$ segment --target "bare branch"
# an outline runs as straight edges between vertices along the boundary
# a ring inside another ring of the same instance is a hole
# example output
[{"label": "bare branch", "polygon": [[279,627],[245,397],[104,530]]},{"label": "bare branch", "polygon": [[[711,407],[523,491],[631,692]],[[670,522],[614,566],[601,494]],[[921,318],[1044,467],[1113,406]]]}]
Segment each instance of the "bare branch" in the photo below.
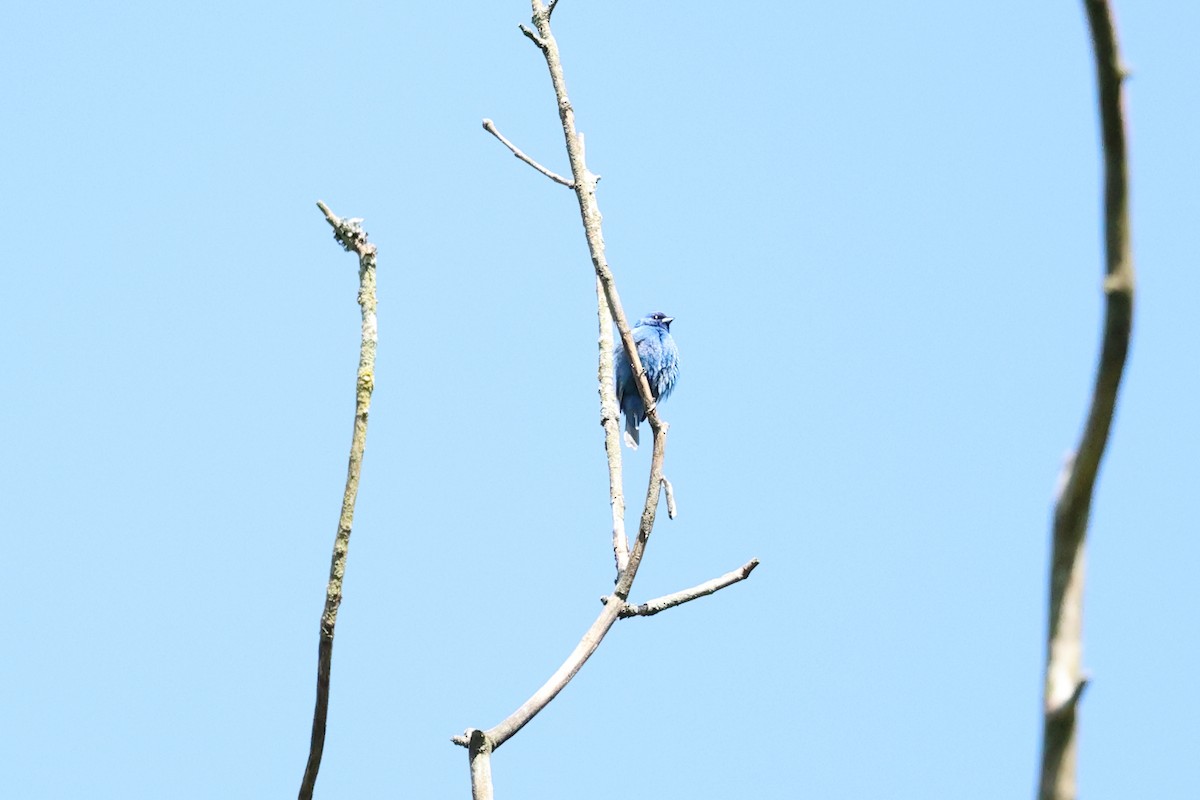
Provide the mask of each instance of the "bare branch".
[{"label": "bare branch", "polygon": [[[623,599],[608,603],[571,654],[555,673],[520,707],[499,724],[484,733],[496,749],[516,733],[557,696],[594,652],[616,620],[619,612],[624,604]],[[469,744],[468,733],[451,738],[454,743],[464,746]]]},{"label": "bare branch", "polygon": [[360,219],[340,219],[321,201],[319,207],[334,230],[335,238],[343,247],[359,256],[359,287],[358,298],[362,317],[359,365],[356,382],[356,405],[346,484],[334,543],[325,603],[320,624],[317,687],[309,755],[299,794],[300,800],[309,800],[312,796],[323,751],[328,710],[332,648],[338,612],[342,598],[342,589],[367,433],[367,424],[374,383],[375,358],[377,346],[376,289],[376,246],[368,242]]},{"label": "bare branch", "polygon": [[[752,559],[744,565],[723,575],[693,587],[648,601],[639,605],[624,604],[619,614],[622,619],[637,616],[652,616],[666,610],[714,593],[722,589],[746,579],[760,563],[758,559]],[[602,602],[609,603],[609,598],[602,598]]]},{"label": "bare branch", "polygon": [[547,19],[551,18],[554,11],[559,1],[560,0],[551,0],[548,6],[547,11]]},{"label": "bare branch", "polygon": [[494,136],[512,152],[515,157],[526,163],[545,176],[558,183],[569,188],[574,188],[573,182],[547,169],[521,151],[499,132],[491,119],[484,118],[483,123],[483,128]]},{"label": "bare branch", "polygon": [[633,546],[628,565],[619,577],[615,595],[626,600],[655,520],[661,484],[667,425],[660,417],[626,316],[606,256],[601,224],[602,218],[595,195],[597,177],[588,169],[584,156],[583,138],[576,128],[574,113],[567,91],[558,46],[551,29],[547,10],[540,0],[532,0],[533,20],[544,46],[543,51],[552,80],[585,234],[596,275],[630,363],[654,438],[649,483],[638,535]]},{"label": "bare branch", "polygon": [[[564,663],[524,704],[496,726],[482,733],[494,751],[509,739],[555,698],[594,652],[627,605],[629,594],[652,531],[663,486],[671,494],[668,504],[673,509],[673,491],[662,473],[668,424],[660,419],[605,255],[600,213],[595,196],[597,176],[589,170],[584,159],[583,138],[575,128],[573,111],[566,90],[557,44],[550,28],[550,10],[539,0],[531,0],[537,35],[522,26],[523,32],[541,47],[551,75],[572,172],[572,186],[578,199],[585,233],[596,276],[600,352],[598,374],[601,409],[608,458],[613,519],[613,547],[618,569],[616,588],[605,601],[604,608]],[[621,454],[618,426],[618,413],[613,380],[613,342],[609,318],[616,326],[633,369],[653,433],[653,449],[645,503],[632,549],[628,554],[624,522],[624,499],[621,490]],[[744,579],[757,564],[756,560],[742,568],[740,575],[723,576],[714,583],[728,584]],[[689,591],[694,596],[679,599],[675,604],[716,591],[722,587],[711,582]],[[451,741],[469,748],[477,731],[469,730]]]},{"label": "bare branch", "polygon": [[491,755],[493,748],[492,743],[484,733],[476,729],[467,731],[472,792],[472,800],[493,800],[493,785],[491,773]]},{"label": "bare branch", "polygon": [[[603,314],[606,306],[619,331],[632,365],[654,434],[651,468],[646,501],[639,526],[638,535],[626,564],[619,572],[616,587],[610,601],[563,664],[525,703],[502,722],[485,732],[494,749],[499,747],[526,724],[560,692],[595,651],[616,620],[627,599],[653,526],[659,498],[667,425],[658,418],[647,380],[605,256],[600,214],[595,197],[595,176],[589,171],[583,158],[582,141],[575,128],[573,112],[567,95],[558,48],[550,28],[548,10],[541,0],[531,0],[537,36],[522,25],[522,31],[539,45],[546,59],[556,96],[572,170],[573,184],[580,206],[587,241],[597,277],[598,313]],[[613,485],[620,486],[620,475],[613,472],[613,458],[620,459],[620,450],[616,442],[608,444],[610,424],[605,420],[610,469],[610,493]],[[621,558],[617,527],[614,522],[614,551],[619,564]],[[463,746],[470,744],[465,734],[451,740]],[[602,385],[602,414],[609,390]],[[623,504],[623,498],[613,494],[614,514],[618,500]],[[600,372],[606,373],[602,354]]]},{"label": "bare branch", "polygon": [[669,519],[675,519],[677,516],[677,508],[672,484],[665,476],[661,479],[666,501]]},{"label": "bare branch", "polygon": [[598,307],[598,360],[598,391],[600,396],[601,424],[605,432],[605,445],[608,470],[614,557],[618,578],[628,565],[629,559],[629,547],[624,520],[625,504],[623,493],[620,412],[615,392],[614,367],[614,340],[612,332],[611,314],[598,278],[596,284]]},{"label": "bare branch", "polygon": [[1121,64],[1114,22],[1107,0],[1084,0],[1091,32],[1096,67],[1105,169],[1105,218],[1106,267],[1103,285],[1106,296],[1104,334],[1091,405],[1080,443],[1064,469],[1054,515],[1041,772],[1039,791],[1040,800],[1067,800],[1076,796],[1076,708],[1086,682],[1082,666],[1082,628],[1085,539],[1096,477],[1105,450],[1126,359],[1132,326],[1135,277],[1130,236],[1126,142],[1122,92],[1125,73]]},{"label": "bare branch", "polygon": [[546,47],[546,42],[531,30],[528,26],[521,24],[519,27],[522,33],[528,38],[541,50],[545,53]]},{"label": "bare branch", "polygon": [[1062,704],[1055,708],[1047,709],[1047,717],[1052,720],[1062,721],[1068,718],[1073,718],[1079,702],[1084,692],[1089,684],[1089,680],[1085,677],[1077,684],[1072,692]]},{"label": "bare branch", "polygon": [[[559,50],[551,29],[547,10],[540,0],[532,0],[533,16],[554,89],[576,192],[590,255],[613,318],[628,356],[649,423],[656,436],[665,425],[658,416],[656,405],[643,367],[606,257],[601,225],[602,218],[595,195],[597,176],[588,169],[585,158],[583,137],[576,128],[574,113],[567,91]],[[653,490],[657,496],[657,484]]]}]

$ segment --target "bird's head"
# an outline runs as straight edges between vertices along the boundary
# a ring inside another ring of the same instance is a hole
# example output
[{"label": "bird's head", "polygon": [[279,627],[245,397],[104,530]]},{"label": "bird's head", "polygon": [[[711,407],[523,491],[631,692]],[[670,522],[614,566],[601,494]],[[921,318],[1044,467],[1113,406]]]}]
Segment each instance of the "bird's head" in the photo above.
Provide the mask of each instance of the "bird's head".
[{"label": "bird's head", "polygon": [[639,326],[659,327],[665,330],[669,331],[670,323],[675,319],[662,312],[654,312],[642,318],[638,323]]}]

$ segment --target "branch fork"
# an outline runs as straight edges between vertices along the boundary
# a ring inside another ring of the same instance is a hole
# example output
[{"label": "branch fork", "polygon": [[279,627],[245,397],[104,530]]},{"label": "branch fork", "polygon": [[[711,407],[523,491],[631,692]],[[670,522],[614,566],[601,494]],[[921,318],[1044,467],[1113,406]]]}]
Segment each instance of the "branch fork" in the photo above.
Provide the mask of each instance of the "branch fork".
[{"label": "branch fork", "polygon": [[[596,280],[598,336],[598,391],[600,398],[600,421],[604,431],[608,469],[616,582],[613,592],[603,600],[603,609],[566,660],[524,704],[497,725],[484,731],[469,729],[451,741],[469,749],[474,798],[491,798],[490,765],[485,787],[479,787],[476,777],[484,772],[478,763],[519,731],[563,689],[595,651],[617,619],[630,616],[648,616],[707,595],[747,578],[759,562],[755,558],[739,569],[689,589],[633,607],[627,601],[652,531],[661,495],[666,494],[668,515],[673,518],[676,512],[673,485],[662,475],[668,425],[661,419],[606,257],[595,188],[600,176],[590,171],[586,165],[584,137],[575,126],[574,110],[568,96],[558,46],[549,22],[557,0],[547,6],[540,0],[531,0],[535,31],[522,24],[519,30],[541,50],[551,77],[571,170],[571,180],[557,176],[538,164],[501,136],[489,119],[483,126],[516,156],[554,181],[575,191]],[[614,324],[635,376],[635,380],[653,435],[651,462],[643,508],[631,548],[625,531],[619,406],[615,394],[613,354],[615,347]]]}]

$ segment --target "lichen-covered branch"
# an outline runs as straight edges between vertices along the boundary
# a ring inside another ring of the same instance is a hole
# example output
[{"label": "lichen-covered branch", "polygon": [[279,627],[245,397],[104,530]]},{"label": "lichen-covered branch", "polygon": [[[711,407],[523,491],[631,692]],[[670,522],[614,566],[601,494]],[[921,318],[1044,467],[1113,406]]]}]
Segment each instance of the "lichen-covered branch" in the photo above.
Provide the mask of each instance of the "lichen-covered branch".
[{"label": "lichen-covered branch", "polygon": [[1103,286],[1106,297],[1103,339],[1091,404],[1080,443],[1064,469],[1054,513],[1047,653],[1044,698],[1044,721],[1039,796],[1043,800],[1073,800],[1076,795],[1077,706],[1087,682],[1082,663],[1082,622],[1085,542],[1094,487],[1108,437],[1129,346],[1132,325],[1135,277],[1130,237],[1127,151],[1123,102],[1124,69],[1121,63],[1113,17],[1107,0],[1084,0],[1091,32],[1096,68],[1105,171],[1104,212],[1106,266]]},{"label": "lichen-covered branch", "polygon": [[376,290],[376,247],[370,243],[359,219],[343,220],[332,213],[325,204],[317,202],[334,231],[335,239],[348,251],[356,253],[359,258],[359,283],[358,302],[361,307],[362,320],[359,365],[356,382],[356,405],[347,476],[334,544],[325,603],[320,622],[317,687],[309,755],[299,794],[300,800],[307,800],[312,797],[323,751],[329,698],[331,660],[334,634],[342,593],[349,544],[365,446],[370,403],[374,385],[375,358],[377,345]]}]

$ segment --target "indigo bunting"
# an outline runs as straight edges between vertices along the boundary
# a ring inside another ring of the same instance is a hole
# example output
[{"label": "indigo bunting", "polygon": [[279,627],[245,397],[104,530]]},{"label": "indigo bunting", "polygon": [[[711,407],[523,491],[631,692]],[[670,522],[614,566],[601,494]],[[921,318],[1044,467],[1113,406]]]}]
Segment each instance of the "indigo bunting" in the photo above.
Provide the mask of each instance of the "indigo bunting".
[{"label": "indigo bunting", "polygon": [[[679,371],[679,356],[677,347],[668,329],[673,319],[659,311],[641,318],[632,330],[640,361],[645,371],[652,395],[656,402],[663,402],[673,390]],[[639,393],[630,362],[623,346],[618,339],[614,352],[615,388],[618,404],[625,416],[625,444],[632,449],[637,449],[639,441],[639,426],[646,416],[644,404]]]}]

